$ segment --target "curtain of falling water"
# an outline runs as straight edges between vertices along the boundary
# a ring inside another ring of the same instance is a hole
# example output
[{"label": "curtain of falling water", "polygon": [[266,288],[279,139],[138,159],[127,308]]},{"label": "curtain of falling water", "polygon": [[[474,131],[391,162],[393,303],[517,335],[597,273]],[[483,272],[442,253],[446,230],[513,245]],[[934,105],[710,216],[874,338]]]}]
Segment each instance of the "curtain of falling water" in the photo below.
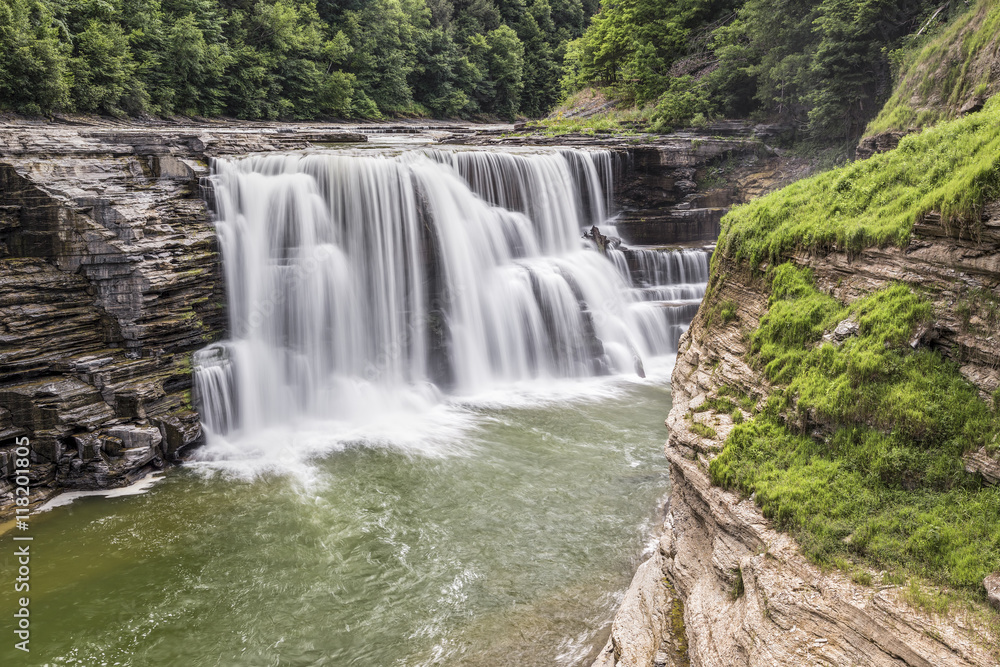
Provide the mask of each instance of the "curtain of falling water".
[{"label": "curtain of falling water", "polygon": [[582,230],[605,220],[611,208],[611,155],[606,152],[565,151],[531,155],[469,151],[432,151],[390,156],[362,156],[349,154],[279,155],[216,161],[212,178],[228,293],[231,340],[196,354],[196,390],[207,427],[217,433],[289,422],[300,417],[349,418],[353,410],[409,392],[432,398],[441,390],[464,395],[517,381],[632,371],[638,359],[676,352],[676,340],[696,309],[708,275],[705,252],[663,253],[652,250],[611,251],[606,258],[581,240]]}]

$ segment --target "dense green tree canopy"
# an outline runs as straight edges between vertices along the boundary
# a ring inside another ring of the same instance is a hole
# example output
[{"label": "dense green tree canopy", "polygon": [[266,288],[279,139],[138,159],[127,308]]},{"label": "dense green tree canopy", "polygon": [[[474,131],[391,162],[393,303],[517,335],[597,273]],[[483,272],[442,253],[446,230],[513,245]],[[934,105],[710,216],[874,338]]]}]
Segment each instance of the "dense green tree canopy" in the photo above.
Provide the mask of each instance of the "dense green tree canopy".
[{"label": "dense green tree canopy", "polygon": [[[662,127],[690,122],[695,115],[758,116],[795,122],[814,138],[829,140],[856,138],[891,92],[891,52],[909,44],[909,39],[941,5],[937,0],[604,0],[582,38],[567,43],[562,84],[567,94],[591,84],[611,89],[617,96],[641,105],[657,101],[655,116]],[[949,11],[964,11],[963,3],[950,3],[937,17],[939,22],[947,18]]]},{"label": "dense green tree canopy", "polygon": [[557,101],[565,42],[582,36],[587,18],[596,10],[595,0],[461,0],[0,0],[0,110],[32,114],[72,111],[126,115],[155,114],[228,115],[243,118],[279,119],[337,117],[379,117],[389,114],[428,114],[442,116],[497,116],[542,115]]},{"label": "dense green tree canopy", "polygon": [[[814,138],[855,138],[890,92],[892,56],[938,7],[938,0],[599,0],[548,0],[0,0],[0,110],[34,114],[70,111],[139,115],[147,114],[227,115],[242,118],[277,119],[401,115],[537,117],[548,113],[562,96],[587,86],[600,86],[619,98],[655,109],[653,119],[660,128],[675,127],[705,116],[756,116],[794,121]],[[965,7],[954,2],[937,20]]]}]

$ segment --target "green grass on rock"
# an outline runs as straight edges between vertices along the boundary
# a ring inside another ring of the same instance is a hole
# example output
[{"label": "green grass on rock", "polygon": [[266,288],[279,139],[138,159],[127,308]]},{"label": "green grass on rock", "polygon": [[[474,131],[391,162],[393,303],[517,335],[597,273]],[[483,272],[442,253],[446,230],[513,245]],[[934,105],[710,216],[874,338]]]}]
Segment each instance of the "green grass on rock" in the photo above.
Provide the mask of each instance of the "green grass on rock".
[{"label": "green grass on rock", "polygon": [[[846,557],[862,559],[879,567],[902,570],[982,596],[982,578],[1000,568],[1000,488],[985,486],[979,476],[964,472],[962,453],[982,447],[996,450],[1000,431],[1000,414],[984,402],[954,364],[935,350],[911,348],[908,342],[916,327],[931,317],[930,305],[904,285],[893,285],[846,306],[815,289],[810,271],[785,263],[772,271],[770,308],[752,337],[751,359],[778,388],[758,415],[733,429],[721,454],[709,465],[713,482],[755,496],[765,515],[796,535],[806,554],[819,563],[836,564]],[[858,333],[838,345],[822,341],[823,334],[848,317],[859,324]]]},{"label": "green grass on rock", "polygon": [[907,245],[915,223],[924,215],[936,210],[947,224],[968,224],[970,233],[975,233],[985,203],[1000,195],[1000,96],[991,100],[983,111],[904,138],[895,150],[805,179],[750,203],[733,209],[724,219],[718,246],[729,259],[748,262],[752,269],[765,262],[778,263],[786,254],[798,249],[822,251],[836,249],[854,253],[871,246]]}]

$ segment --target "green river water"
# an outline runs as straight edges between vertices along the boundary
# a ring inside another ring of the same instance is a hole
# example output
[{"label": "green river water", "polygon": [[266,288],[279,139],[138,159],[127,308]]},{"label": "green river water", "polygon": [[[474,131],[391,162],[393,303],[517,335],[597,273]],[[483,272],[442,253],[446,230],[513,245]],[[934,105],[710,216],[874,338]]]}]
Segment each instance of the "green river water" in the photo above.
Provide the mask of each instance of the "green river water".
[{"label": "green river water", "polygon": [[[289,467],[249,469],[204,460],[170,470],[144,494],[111,498],[89,497],[31,516],[31,654],[15,651],[10,631],[0,649],[0,664],[146,665],[322,665],[387,667],[401,665],[587,665],[606,640],[611,617],[659,523],[658,510],[669,488],[662,448],[670,396],[665,372],[650,380],[611,378],[581,381],[565,396],[534,394],[442,406],[437,424],[423,424],[406,438],[356,436],[325,447],[323,427],[311,425],[309,454]],[[10,533],[3,536],[3,572],[16,570]],[[12,585],[4,584],[0,600],[8,620],[16,603]],[[273,438],[303,439],[293,432]]]}]

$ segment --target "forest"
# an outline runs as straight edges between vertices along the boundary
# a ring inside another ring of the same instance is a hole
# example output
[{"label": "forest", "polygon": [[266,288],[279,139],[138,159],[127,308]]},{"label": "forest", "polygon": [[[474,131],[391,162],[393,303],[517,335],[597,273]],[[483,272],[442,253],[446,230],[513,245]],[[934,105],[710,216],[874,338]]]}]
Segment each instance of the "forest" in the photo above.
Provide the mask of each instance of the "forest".
[{"label": "forest", "polygon": [[933,0],[599,0],[513,0],[0,0],[0,109],[29,115],[71,111],[117,115],[176,114],[262,119],[369,118],[412,116],[479,118],[541,117],[574,92],[594,86],[624,104],[646,109],[651,128],[662,131],[716,117],[760,117],[797,123],[814,139],[855,138],[890,94],[893,72],[916,35],[966,9],[964,3]]},{"label": "forest", "polygon": [[892,92],[892,82],[907,53],[973,3],[910,0],[605,0],[583,36],[567,44],[563,90],[568,94],[596,84],[648,111],[645,116],[661,131],[715,117],[738,118],[751,117],[796,124],[808,139],[823,141],[856,140]]},{"label": "forest", "polygon": [[73,111],[116,115],[179,114],[257,119],[370,118],[399,115],[515,117],[543,115],[558,100],[563,52],[567,42],[582,35],[586,18],[597,9],[592,0],[401,0],[7,0],[0,0],[0,109],[27,114]]}]

